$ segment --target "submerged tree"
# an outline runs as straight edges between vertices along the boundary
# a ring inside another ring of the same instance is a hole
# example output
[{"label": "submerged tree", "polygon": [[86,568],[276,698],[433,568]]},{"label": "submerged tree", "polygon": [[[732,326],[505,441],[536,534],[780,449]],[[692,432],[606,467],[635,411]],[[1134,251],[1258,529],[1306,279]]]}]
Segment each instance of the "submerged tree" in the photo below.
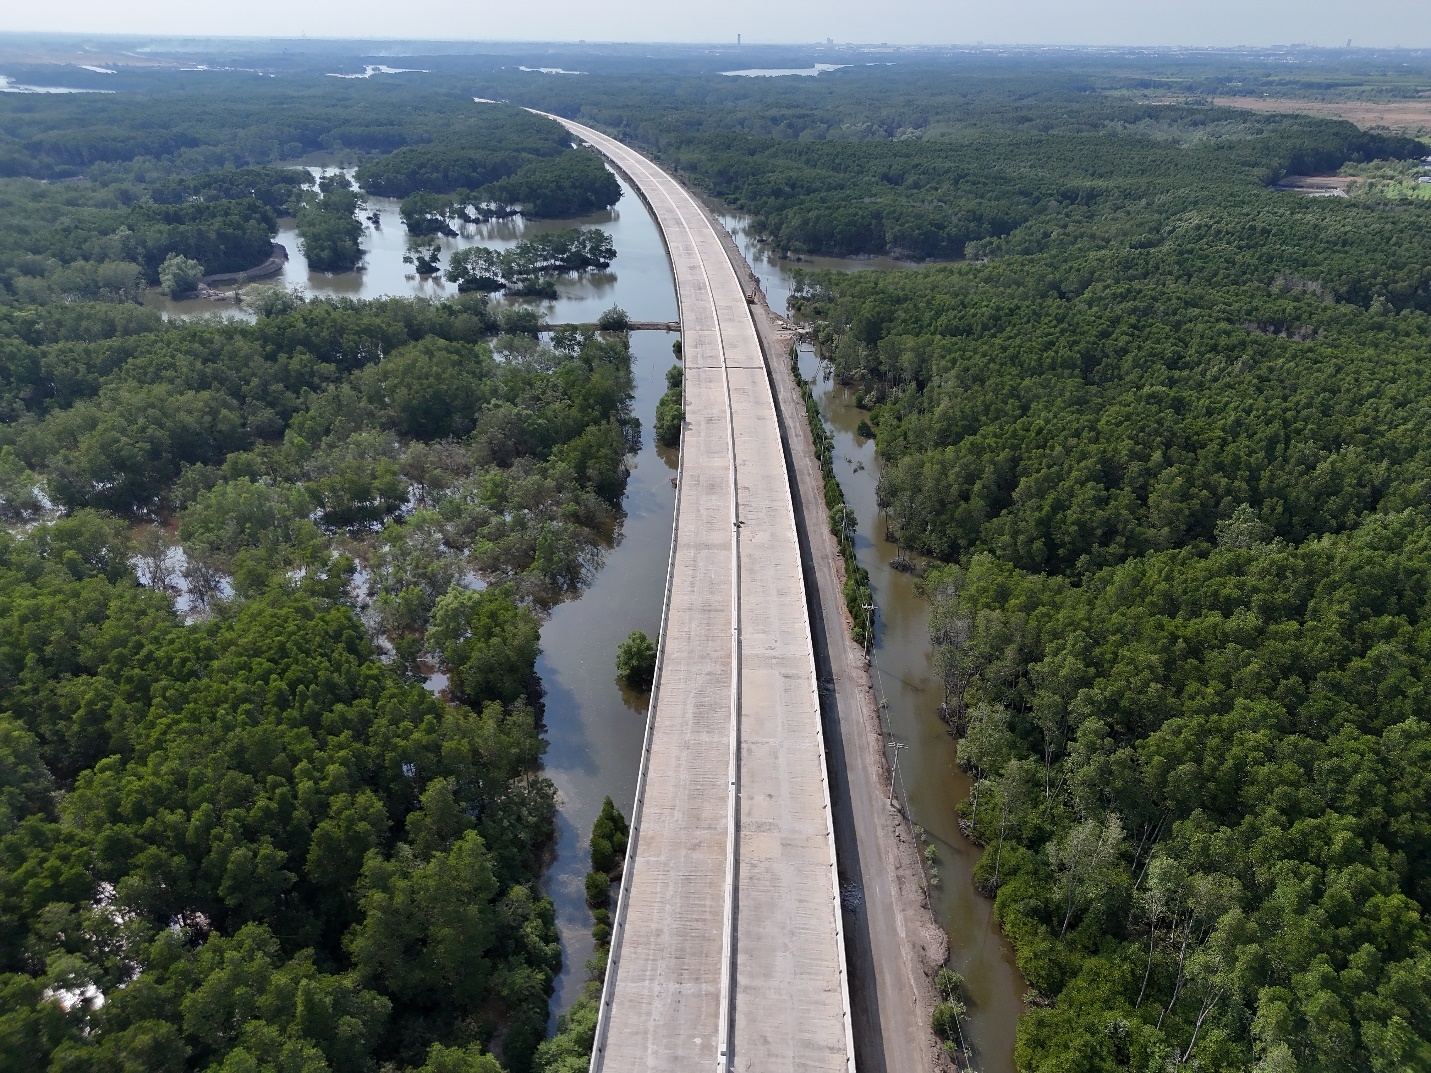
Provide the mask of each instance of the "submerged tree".
[{"label": "submerged tree", "polygon": [[309,266],[320,271],[349,271],[355,268],[363,255],[360,245],[363,229],[357,218],[358,196],[342,172],[320,178],[315,189],[305,190],[296,217],[297,228]]},{"label": "submerged tree", "polygon": [[1009,712],[1001,705],[980,704],[975,707],[970,715],[965,735],[958,740],[958,756],[960,763],[975,775],[971,822],[977,822],[980,788],[987,779],[998,775],[1013,755],[1014,739],[1009,727]]},{"label": "submerged tree", "polygon": [[994,783],[999,811],[997,841],[990,889],[998,890],[1004,843],[1011,826],[1019,821],[1024,807],[1030,795],[1031,783],[1035,776],[1035,763],[1030,760],[1011,760],[1004,767],[1001,777]]},{"label": "submerged tree", "polygon": [[453,694],[477,706],[488,700],[511,704],[526,695],[532,683],[533,668],[540,644],[540,625],[531,610],[519,604],[511,586],[493,587],[480,592],[455,585],[434,604],[426,643],[449,675]]},{"label": "submerged tree", "polygon": [[666,374],[667,389],[658,402],[656,411],[654,433],[658,443],[666,447],[679,447],[684,422],[683,395],[683,369],[681,365],[672,365]]},{"label": "submerged tree", "polygon": [[444,277],[462,290],[494,291],[506,289],[516,292],[535,287],[550,287],[554,276],[608,268],[617,255],[614,244],[607,233],[597,228],[570,228],[525,239],[504,252],[478,245],[452,253]]},{"label": "submerged tree", "polygon": [[604,800],[601,811],[593,825],[590,841],[592,856],[592,867],[594,871],[609,873],[624,861],[629,833],[629,825],[608,795]]},{"label": "submerged tree", "polygon": [[634,689],[648,691],[652,687],[656,665],[657,652],[656,646],[642,630],[635,630],[618,647],[616,658],[617,675]]},{"label": "submerged tree", "polygon": [[597,326],[599,330],[619,332],[628,330],[630,326],[630,318],[626,311],[618,306],[613,305],[599,316]]},{"label": "submerged tree", "polygon": [[942,708],[956,725],[961,724],[964,714],[964,694],[976,671],[975,655],[970,645],[973,624],[960,599],[957,588],[947,587],[934,598],[929,623],[934,668],[943,690]]}]

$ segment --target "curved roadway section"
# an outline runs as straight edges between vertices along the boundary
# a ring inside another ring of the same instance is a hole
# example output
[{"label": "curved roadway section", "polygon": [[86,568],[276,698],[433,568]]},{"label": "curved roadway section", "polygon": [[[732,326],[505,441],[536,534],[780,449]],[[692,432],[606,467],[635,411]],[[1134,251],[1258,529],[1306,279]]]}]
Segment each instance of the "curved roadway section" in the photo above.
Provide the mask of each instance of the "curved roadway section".
[{"label": "curved roadway section", "polygon": [[552,116],[621,169],[649,206],[663,234],[674,271],[682,326],[686,420],[662,633],[626,870],[621,886],[591,1070],[595,1073],[673,1073],[685,1070],[854,1073],[854,1055],[828,779],[812,639],[790,488],[770,384],[745,295],[712,224],[686,189],[646,158],[590,128]]}]

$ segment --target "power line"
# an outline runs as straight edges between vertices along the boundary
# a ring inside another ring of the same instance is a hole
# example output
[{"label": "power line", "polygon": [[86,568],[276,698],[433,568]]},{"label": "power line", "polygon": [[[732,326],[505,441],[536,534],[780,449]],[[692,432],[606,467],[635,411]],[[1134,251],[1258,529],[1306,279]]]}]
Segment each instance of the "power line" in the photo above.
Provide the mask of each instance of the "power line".
[{"label": "power line", "polygon": [[873,671],[872,684],[882,731],[886,739],[886,747],[895,749],[894,760],[891,773],[891,807],[896,807],[896,787],[903,791],[903,813],[910,815],[908,789],[898,765],[899,750],[908,747],[906,743],[896,741],[892,725],[889,719],[889,702],[877,656],[877,648],[874,642],[874,622],[878,609],[876,604],[871,604],[861,606],[866,615],[866,633],[865,653],[868,664]]}]

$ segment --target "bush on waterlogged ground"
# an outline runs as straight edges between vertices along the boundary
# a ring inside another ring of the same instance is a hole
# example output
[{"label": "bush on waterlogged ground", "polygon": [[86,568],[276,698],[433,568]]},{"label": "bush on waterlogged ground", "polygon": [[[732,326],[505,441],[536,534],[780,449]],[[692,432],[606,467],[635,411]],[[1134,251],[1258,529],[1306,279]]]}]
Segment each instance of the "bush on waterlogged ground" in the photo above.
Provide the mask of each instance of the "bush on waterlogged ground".
[{"label": "bush on waterlogged ground", "polygon": [[641,630],[635,630],[618,647],[616,658],[616,667],[619,678],[636,690],[650,691],[653,683],[656,665],[657,651],[655,643]]},{"label": "bush on waterlogged ground", "polygon": [[683,368],[679,365],[673,365],[666,373],[667,390],[658,401],[653,430],[658,443],[665,447],[674,448],[679,446],[684,425],[683,392]]},{"label": "bush on waterlogged ground", "polygon": [[556,1034],[538,1047],[533,1066],[534,1073],[583,1073],[589,1068],[612,933],[609,894],[613,875],[624,867],[629,828],[626,819],[607,796],[592,832],[593,871],[588,874],[586,882],[588,905],[592,908],[594,923],[592,934],[597,948],[586,966],[588,977],[582,993],[570,1010],[559,1017]]},{"label": "bush on waterlogged ground", "polygon": [[597,228],[582,229],[571,228],[526,239],[504,252],[478,245],[453,252],[444,275],[447,280],[458,285],[460,290],[492,291],[517,288],[547,281],[558,275],[608,268],[617,255],[609,235]]}]

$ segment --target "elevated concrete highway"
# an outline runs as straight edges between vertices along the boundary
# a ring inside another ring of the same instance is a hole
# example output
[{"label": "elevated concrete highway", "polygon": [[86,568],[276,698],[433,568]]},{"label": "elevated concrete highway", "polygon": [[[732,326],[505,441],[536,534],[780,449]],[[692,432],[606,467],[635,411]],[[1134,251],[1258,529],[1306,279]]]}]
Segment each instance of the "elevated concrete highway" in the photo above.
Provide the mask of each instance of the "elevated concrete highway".
[{"label": "elevated concrete highway", "polygon": [[674,271],[681,319],[686,421],[658,664],[642,757],[627,866],[621,885],[591,1069],[595,1073],[681,1073],[688,1070],[854,1073],[854,1050],[828,774],[812,639],[791,491],[770,383],[745,293],[711,221],[684,187],[640,154],[590,128],[553,116],[625,174],[652,211],[662,231]]}]

